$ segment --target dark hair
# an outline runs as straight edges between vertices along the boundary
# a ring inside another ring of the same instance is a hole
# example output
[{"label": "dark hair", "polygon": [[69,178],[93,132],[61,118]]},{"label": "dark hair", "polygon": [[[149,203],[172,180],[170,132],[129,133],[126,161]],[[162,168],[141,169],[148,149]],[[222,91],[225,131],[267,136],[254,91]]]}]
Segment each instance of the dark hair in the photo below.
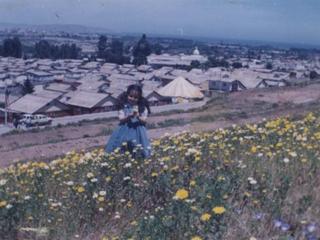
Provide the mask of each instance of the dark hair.
[{"label": "dark hair", "polygon": [[133,84],[135,85],[129,85],[127,89],[128,90],[124,92],[119,96],[118,101],[117,109],[119,110],[124,108],[124,105],[128,103],[128,96],[131,91],[137,91],[139,95],[138,102],[138,106],[139,112],[140,114],[144,112],[146,107],[149,115],[151,112],[149,103],[147,99],[143,97],[143,94],[141,86],[139,85]]}]

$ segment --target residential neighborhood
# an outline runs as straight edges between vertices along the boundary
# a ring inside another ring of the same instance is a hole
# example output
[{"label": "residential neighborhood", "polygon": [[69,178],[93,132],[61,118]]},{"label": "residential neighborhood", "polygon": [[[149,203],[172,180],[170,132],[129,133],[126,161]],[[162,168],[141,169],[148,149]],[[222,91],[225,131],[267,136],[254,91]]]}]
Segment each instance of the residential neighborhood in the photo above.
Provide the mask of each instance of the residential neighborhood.
[{"label": "residential neighborhood", "polygon": [[[14,117],[24,114],[43,114],[53,118],[67,116],[113,111],[117,110],[117,99],[126,90],[129,85],[137,84],[143,87],[144,97],[149,101],[151,106],[168,106],[172,104],[200,101],[205,98],[209,98],[215,93],[228,93],[258,88],[281,87],[303,84],[307,84],[318,79],[320,74],[320,53],[316,51],[308,51],[301,49],[285,48],[265,46],[250,46],[245,44],[227,43],[214,43],[184,39],[147,37],[143,35],[141,39],[111,35],[106,36],[95,33],[86,34],[32,30],[28,29],[10,30],[0,30],[0,39],[6,36],[20,36],[24,48],[34,49],[30,51],[22,51],[22,57],[0,56],[0,124],[13,121]],[[71,49],[78,49],[79,53],[77,58],[53,57],[52,51],[69,51],[69,43],[74,44]],[[144,58],[135,60],[140,43],[142,47],[139,51],[143,52]],[[52,56],[46,59],[49,49]],[[19,41],[17,37],[14,41]]]}]

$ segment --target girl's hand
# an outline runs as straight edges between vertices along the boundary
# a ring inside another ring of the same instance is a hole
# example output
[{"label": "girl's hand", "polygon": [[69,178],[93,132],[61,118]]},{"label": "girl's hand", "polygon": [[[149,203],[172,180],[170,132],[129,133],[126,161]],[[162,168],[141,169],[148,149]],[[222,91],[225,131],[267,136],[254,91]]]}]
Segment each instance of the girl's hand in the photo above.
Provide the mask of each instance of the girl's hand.
[{"label": "girl's hand", "polygon": [[135,111],[133,112],[133,116],[137,117],[138,115],[139,117],[139,113]]}]

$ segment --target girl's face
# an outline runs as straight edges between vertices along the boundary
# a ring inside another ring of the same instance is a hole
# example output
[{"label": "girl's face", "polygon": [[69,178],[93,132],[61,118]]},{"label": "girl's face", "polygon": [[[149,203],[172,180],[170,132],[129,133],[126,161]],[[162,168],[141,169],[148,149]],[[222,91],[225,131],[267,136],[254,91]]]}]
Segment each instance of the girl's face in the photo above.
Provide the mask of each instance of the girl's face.
[{"label": "girl's face", "polygon": [[138,103],[139,97],[139,92],[135,90],[131,90],[128,95],[128,101],[130,104],[134,104],[133,105]]}]

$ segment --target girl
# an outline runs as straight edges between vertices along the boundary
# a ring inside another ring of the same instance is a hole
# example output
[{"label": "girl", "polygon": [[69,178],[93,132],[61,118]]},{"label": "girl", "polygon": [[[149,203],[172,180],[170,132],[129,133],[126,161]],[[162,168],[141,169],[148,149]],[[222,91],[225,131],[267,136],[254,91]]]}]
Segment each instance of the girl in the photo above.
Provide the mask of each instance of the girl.
[{"label": "girl", "polygon": [[138,85],[130,85],[127,90],[119,98],[119,103],[118,107],[119,113],[119,118],[120,122],[119,125],[112,134],[106,146],[106,152],[109,153],[113,151],[117,148],[121,148],[126,144],[131,154],[132,154],[135,147],[139,144],[143,147],[143,153],[144,157],[150,156],[151,150],[149,139],[148,140],[145,124],[149,112],[150,115],[150,110],[148,102],[143,96],[141,87]]}]

